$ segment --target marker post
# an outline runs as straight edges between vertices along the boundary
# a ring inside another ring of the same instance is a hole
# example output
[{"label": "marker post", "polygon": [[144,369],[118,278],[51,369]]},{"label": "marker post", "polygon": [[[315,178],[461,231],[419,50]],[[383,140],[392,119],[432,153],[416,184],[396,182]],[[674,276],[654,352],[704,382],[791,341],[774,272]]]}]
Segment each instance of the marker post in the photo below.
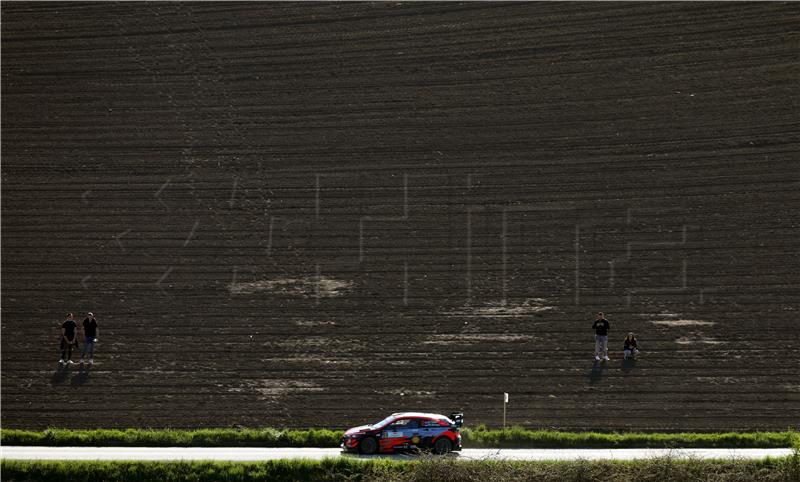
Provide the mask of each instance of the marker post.
[{"label": "marker post", "polygon": [[503,428],[505,431],[506,425],[506,406],[509,400],[509,394],[506,392],[504,392],[503,411]]}]

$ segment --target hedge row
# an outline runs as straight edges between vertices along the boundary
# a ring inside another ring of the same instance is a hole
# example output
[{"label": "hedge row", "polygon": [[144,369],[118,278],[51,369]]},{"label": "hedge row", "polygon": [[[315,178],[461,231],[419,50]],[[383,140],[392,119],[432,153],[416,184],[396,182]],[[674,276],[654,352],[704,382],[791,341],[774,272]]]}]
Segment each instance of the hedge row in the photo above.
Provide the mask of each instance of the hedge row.
[{"label": "hedge row", "polygon": [[539,431],[516,427],[503,430],[473,430],[465,431],[465,447],[530,448],[782,448],[791,447],[800,441],[800,434],[794,431],[774,432],[683,433],[640,433],[636,432],[612,433]]},{"label": "hedge row", "polygon": [[265,429],[200,429],[196,430],[174,429],[98,429],[90,430],[50,429],[43,431],[30,431],[11,429],[0,429],[0,444],[5,445],[34,446],[166,446],[187,447],[337,447],[343,432],[324,429],[294,430]]},{"label": "hedge row", "polygon": [[[0,444],[5,445],[32,446],[173,446],[196,447],[338,447],[342,435],[341,431],[322,429],[296,430],[264,429],[207,429],[193,430],[171,429],[138,429],[116,430],[108,429],[86,430],[54,429],[42,431],[30,431],[11,429],[0,429]],[[693,448],[773,448],[790,447],[800,442],[799,432],[685,433],[608,433],[539,431],[517,427],[500,430],[488,430],[480,428],[462,430],[463,443],[466,448],[661,448],[670,447]]]}]

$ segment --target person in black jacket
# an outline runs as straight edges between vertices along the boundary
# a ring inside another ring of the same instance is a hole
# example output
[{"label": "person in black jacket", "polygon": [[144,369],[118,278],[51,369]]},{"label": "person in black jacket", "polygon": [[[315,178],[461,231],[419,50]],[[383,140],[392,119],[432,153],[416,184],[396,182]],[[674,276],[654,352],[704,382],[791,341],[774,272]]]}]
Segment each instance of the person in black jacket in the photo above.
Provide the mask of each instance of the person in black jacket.
[{"label": "person in black jacket", "polygon": [[624,349],[623,351],[624,355],[624,359],[635,358],[639,352],[638,347],[638,343],[635,337],[634,333],[629,333],[626,337],[624,343]]},{"label": "person in black jacket", "polygon": [[595,331],[595,360],[600,361],[602,353],[603,360],[609,361],[608,352],[608,333],[610,326],[609,322],[604,317],[604,312],[597,312],[595,321],[592,326]]},{"label": "person in black jacket", "polygon": [[60,365],[73,364],[71,358],[73,347],[77,352],[77,324],[74,320],[73,313],[68,313],[67,318],[61,325],[61,338],[60,342],[61,354],[61,358],[59,361]]},{"label": "person in black jacket", "polygon": [[83,328],[85,339],[84,348],[81,354],[80,364],[84,364],[84,359],[89,365],[93,365],[93,352],[94,346],[97,341],[99,330],[96,318],[91,311],[83,321]]}]

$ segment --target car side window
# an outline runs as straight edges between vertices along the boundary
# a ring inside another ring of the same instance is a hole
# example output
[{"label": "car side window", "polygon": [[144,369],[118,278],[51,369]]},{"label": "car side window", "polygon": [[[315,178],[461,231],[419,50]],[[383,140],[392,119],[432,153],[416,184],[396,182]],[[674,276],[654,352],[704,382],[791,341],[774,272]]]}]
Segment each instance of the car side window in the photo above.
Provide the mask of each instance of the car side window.
[{"label": "car side window", "polygon": [[425,428],[438,428],[441,426],[438,421],[434,420],[424,420],[422,423],[422,427]]},{"label": "car side window", "polygon": [[408,422],[409,424],[409,419],[400,419],[395,421],[388,425],[385,429],[390,431],[402,429],[407,427]]},{"label": "car side window", "polygon": [[421,425],[418,419],[400,419],[387,426],[385,430],[391,431],[395,431],[407,429],[412,429],[417,428]]}]

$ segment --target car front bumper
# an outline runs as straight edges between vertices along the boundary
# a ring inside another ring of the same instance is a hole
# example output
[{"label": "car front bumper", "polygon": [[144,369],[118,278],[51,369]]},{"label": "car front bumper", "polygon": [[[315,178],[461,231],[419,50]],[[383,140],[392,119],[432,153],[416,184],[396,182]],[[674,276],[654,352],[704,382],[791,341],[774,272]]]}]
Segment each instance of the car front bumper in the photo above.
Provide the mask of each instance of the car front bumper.
[{"label": "car front bumper", "polygon": [[349,437],[343,437],[340,442],[340,446],[344,451],[351,452],[357,452],[358,448],[359,440],[355,438]]}]

